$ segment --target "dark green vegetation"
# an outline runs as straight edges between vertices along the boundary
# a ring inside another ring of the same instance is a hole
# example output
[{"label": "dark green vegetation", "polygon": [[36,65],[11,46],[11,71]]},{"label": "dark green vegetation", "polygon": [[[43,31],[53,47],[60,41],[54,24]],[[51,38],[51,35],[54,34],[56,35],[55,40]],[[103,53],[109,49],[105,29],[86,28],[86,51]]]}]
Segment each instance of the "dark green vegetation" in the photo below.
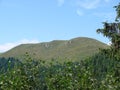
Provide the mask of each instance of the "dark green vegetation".
[{"label": "dark green vegetation", "polygon": [[11,69],[13,68],[15,64],[18,65],[22,64],[21,63],[18,59],[10,58],[7,59],[3,57],[4,58],[0,58],[0,74],[3,73],[7,72],[8,68]]},{"label": "dark green vegetation", "polygon": [[[111,90],[111,89],[115,90],[119,90],[120,86],[120,56],[114,57],[109,57],[109,55],[102,52],[100,52],[100,53],[93,56],[84,60],[77,62],[65,62],[61,64],[58,62],[55,63],[54,61],[49,63],[49,64],[43,61],[35,61],[28,57],[30,56],[27,56],[25,60],[25,61],[18,65],[14,64],[12,68],[8,68],[6,72],[2,73],[0,76],[0,90]],[[10,65],[13,63],[11,62],[7,63]]]},{"label": "dark green vegetation", "polygon": [[21,45],[17,47],[16,47],[9,51],[1,55],[1,57],[11,57],[20,58],[20,59],[24,56],[26,52],[28,52],[30,56],[34,59],[41,59],[45,60],[48,59],[46,60],[53,59],[58,59],[63,60],[61,59],[71,60],[75,60],[73,61],[84,58],[88,56],[90,56],[96,53],[97,51],[98,53],[99,48],[105,48],[109,47],[105,44],[94,39],[88,38],[84,38],[80,37],[82,38],[77,38],[66,41],[62,40],[55,40],[50,42],[35,44],[27,44]]},{"label": "dark green vegetation", "polygon": [[117,15],[115,21],[115,22],[110,23],[106,22],[102,23],[104,24],[104,27],[102,29],[98,29],[97,31],[98,33],[102,33],[103,35],[104,36],[110,39],[111,43],[112,43],[112,47],[116,52],[120,50],[120,2],[119,5],[114,7],[116,9]]},{"label": "dark green vegetation", "polygon": [[[119,5],[115,7],[117,12],[117,21],[113,23],[109,24],[110,23],[104,23],[104,28],[102,29],[98,29],[97,31],[107,37],[111,40],[112,44],[109,48],[104,49],[100,49],[99,52],[91,56],[81,60],[79,57],[77,61],[71,62],[69,61],[61,63],[57,59],[53,59],[49,62],[44,60],[33,60],[28,54],[24,55],[24,60],[17,60],[14,58],[0,58],[0,85],[0,90],[120,90],[120,42],[120,22],[119,24],[120,16],[120,3]],[[59,48],[59,44],[56,44],[57,40],[50,43],[55,43],[57,47],[55,49]],[[74,41],[79,39],[74,39],[71,43],[76,42]],[[90,46],[85,44],[83,44],[88,47]],[[43,47],[48,48],[48,45]],[[66,61],[65,57],[63,61]],[[79,44],[80,42],[75,41]],[[88,51],[89,53],[89,49],[87,47]],[[85,41],[81,42],[84,43]],[[74,44],[71,45],[74,46]],[[75,49],[78,50],[78,48]],[[68,55],[73,55],[71,54],[70,54]]]}]

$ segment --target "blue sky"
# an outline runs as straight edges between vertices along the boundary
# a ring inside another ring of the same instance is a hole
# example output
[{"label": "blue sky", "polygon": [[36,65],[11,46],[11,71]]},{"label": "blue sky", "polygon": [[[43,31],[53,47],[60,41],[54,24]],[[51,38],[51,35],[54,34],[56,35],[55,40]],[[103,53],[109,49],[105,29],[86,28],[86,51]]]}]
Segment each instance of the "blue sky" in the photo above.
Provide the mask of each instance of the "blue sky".
[{"label": "blue sky", "polygon": [[96,33],[96,29],[101,28],[103,27],[102,22],[106,21],[110,22],[114,21],[116,14],[115,9],[112,7],[119,3],[119,0],[0,0],[0,33],[1,31],[0,40],[0,52],[3,52],[8,50],[19,44],[24,43],[32,43],[45,42],[55,40],[66,40],[71,39],[77,37],[87,37],[94,38],[101,41],[105,43],[109,43],[108,39],[104,38],[103,36]]}]

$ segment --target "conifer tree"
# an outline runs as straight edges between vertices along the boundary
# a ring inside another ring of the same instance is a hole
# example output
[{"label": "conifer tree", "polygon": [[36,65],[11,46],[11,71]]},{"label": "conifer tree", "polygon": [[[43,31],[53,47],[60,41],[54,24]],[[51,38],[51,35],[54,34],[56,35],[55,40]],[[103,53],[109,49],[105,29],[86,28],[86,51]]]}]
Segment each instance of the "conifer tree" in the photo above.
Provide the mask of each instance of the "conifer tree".
[{"label": "conifer tree", "polygon": [[112,44],[113,45],[111,45],[113,50],[118,51],[120,48],[120,2],[118,5],[114,7],[116,9],[116,13],[117,13],[115,21],[112,23],[104,22],[103,25],[104,23],[104,27],[101,29],[97,29],[97,33],[99,33],[104,34],[102,35],[108,38],[109,38]]}]

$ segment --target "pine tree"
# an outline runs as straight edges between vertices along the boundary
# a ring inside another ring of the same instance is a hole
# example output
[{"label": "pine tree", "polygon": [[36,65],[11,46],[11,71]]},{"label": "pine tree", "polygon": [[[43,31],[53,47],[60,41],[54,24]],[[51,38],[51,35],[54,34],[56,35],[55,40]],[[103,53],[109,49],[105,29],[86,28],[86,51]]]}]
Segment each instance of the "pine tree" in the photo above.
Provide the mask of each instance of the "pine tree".
[{"label": "pine tree", "polygon": [[120,48],[120,2],[118,5],[114,7],[116,9],[116,13],[117,13],[115,21],[112,23],[104,22],[103,25],[104,23],[104,27],[101,29],[97,29],[97,33],[102,33],[103,35],[104,36],[110,39],[110,40],[112,44],[112,49],[116,51],[118,51]]}]

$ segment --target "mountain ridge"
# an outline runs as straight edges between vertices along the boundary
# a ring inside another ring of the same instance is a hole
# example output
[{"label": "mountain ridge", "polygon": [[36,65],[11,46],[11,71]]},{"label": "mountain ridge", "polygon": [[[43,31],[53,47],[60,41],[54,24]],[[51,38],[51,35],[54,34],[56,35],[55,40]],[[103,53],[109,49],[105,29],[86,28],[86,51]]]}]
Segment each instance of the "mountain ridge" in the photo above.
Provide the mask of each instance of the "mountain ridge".
[{"label": "mountain ridge", "polygon": [[69,59],[75,59],[73,60],[81,59],[83,58],[91,55],[97,53],[99,48],[105,48],[109,47],[105,44],[97,40],[91,38],[85,37],[76,37],[78,38],[74,38],[69,40],[55,40],[48,42],[44,42],[36,44],[22,44],[6,52],[1,55],[0,56],[1,57],[11,57],[20,58],[24,56],[26,52],[33,58],[36,59],[44,59],[46,60],[51,59],[55,58],[53,59],[66,59],[64,58]]}]

